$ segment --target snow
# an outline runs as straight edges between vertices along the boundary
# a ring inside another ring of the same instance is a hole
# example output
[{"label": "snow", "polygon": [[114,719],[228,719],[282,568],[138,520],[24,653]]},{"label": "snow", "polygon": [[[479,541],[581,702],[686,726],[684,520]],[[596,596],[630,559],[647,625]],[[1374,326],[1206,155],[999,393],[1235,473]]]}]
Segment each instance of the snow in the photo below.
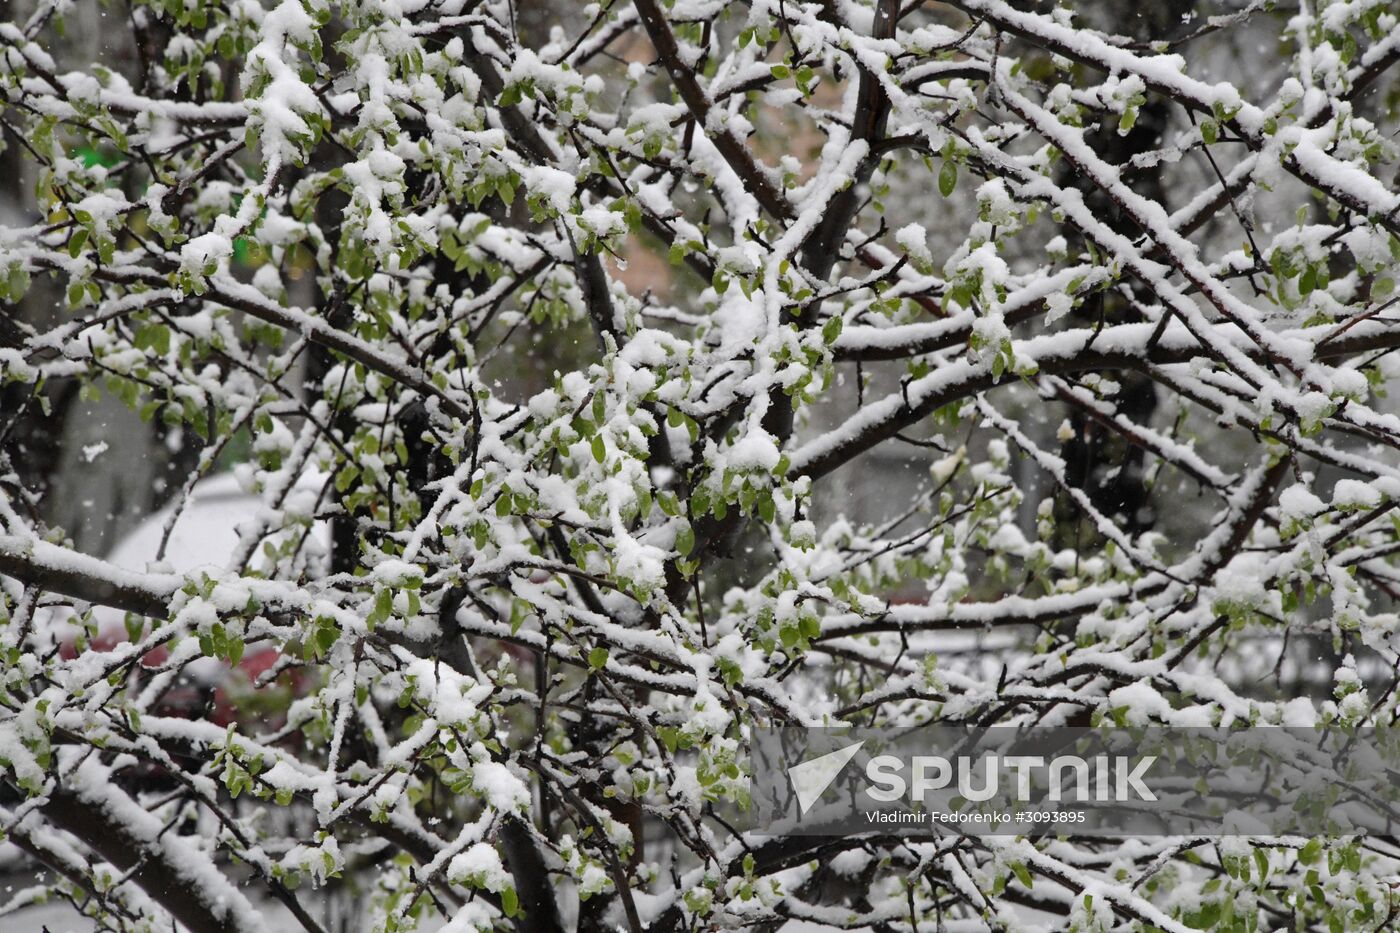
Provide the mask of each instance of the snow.
[{"label": "snow", "polygon": [[[184,508],[176,515],[176,506],[172,505],[152,516],[115,545],[108,559],[113,564],[131,571],[142,572],[160,551],[167,522],[175,518],[164,547],[165,560],[173,573],[186,574],[201,570],[216,574],[223,571],[239,540],[239,526],[263,508],[261,500],[244,492],[234,474],[224,473],[195,484]],[[303,492],[319,491],[323,478],[308,473],[300,479],[295,488]],[[329,530],[325,525],[317,525],[317,536],[327,545]]]},{"label": "snow", "polygon": [[497,762],[480,758],[471,765],[472,785],[495,810],[502,813],[524,812],[529,809],[531,801],[530,791],[521,780],[506,766]]},{"label": "snow", "polygon": [[1153,722],[1170,721],[1173,713],[1171,704],[1145,680],[1115,689],[1108,694],[1108,705],[1114,709],[1123,709],[1126,722],[1130,725],[1141,727]]},{"label": "snow", "polygon": [[526,169],[525,179],[528,190],[544,198],[558,213],[568,213],[576,188],[576,183],[572,174],[547,166],[534,166]]},{"label": "snow", "polygon": [[923,225],[916,223],[911,223],[899,229],[895,234],[895,240],[913,259],[919,262],[931,264],[933,259],[927,244],[928,238],[927,232]]},{"label": "snow", "polygon": [[772,437],[761,429],[750,431],[728,449],[726,459],[730,468],[738,470],[758,470],[766,472],[772,471],[778,465],[781,455]]},{"label": "snow", "polygon": [[1332,506],[1339,508],[1373,508],[1381,502],[1381,496],[1378,490],[1368,483],[1352,479],[1340,479],[1334,486],[1332,496]]},{"label": "snow", "polygon": [[460,881],[470,879],[471,884],[497,893],[512,886],[510,875],[506,872],[499,855],[493,846],[484,842],[476,842],[464,852],[454,857],[448,865],[447,876],[452,879]]},{"label": "snow", "polygon": [[1279,495],[1279,507],[1283,515],[1292,518],[1310,518],[1317,515],[1326,510],[1326,504],[1306,487],[1302,486],[1291,486]]},{"label": "snow", "polygon": [[[0,353],[7,391],[52,402],[56,387],[115,397],[151,424],[62,434],[54,485],[27,484],[41,457],[0,467],[0,653],[8,666],[0,755],[24,790],[0,823],[39,834],[53,859],[105,886],[104,868],[46,816],[45,781],[90,794],[199,890],[230,928],[279,929],[264,871],[302,875],[298,903],[340,910],[339,891],[376,889],[352,922],[407,929],[419,908],[450,929],[496,928],[525,876],[506,865],[509,833],[531,836],[570,929],[587,894],[603,925],[670,922],[727,929],[1019,928],[1135,924],[1180,933],[1205,897],[1310,910],[1283,897],[1305,874],[1295,841],[1053,838],[863,839],[754,869],[744,857],[772,843],[705,818],[751,791],[741,745],[755,725],[1063,725],[1087,720],[1181,727],[1388,722],[1400,700],[1376,685],[1400,663],[1395,568],[1396,406],[1394,117],[1379,107],[1400,21],[1366,0],[1193,18],[1164,46],[1097,32],[1072,4],[1040,12],[1003,0],[960,0],[951,7],[753,2],[726,26],[721,0],[590,4],[538,29],[521,29],[510,3],[234,1],[210,20],[196,8],[106,18],[101,30],[161,27],[155,56],[84,67],[48,12],[0,27],[5,92],[28,185],[0,217],[0,300],[21,309]],[[84,552],[90,529],[56,527],[63,506],[159,443],[161,507],[124,534],[105,559]],[[1383,894],[1395,864],[1372,851],[1359,869],[1329,845],[1323,901]],[[170,928],[161,891],[123,879],[110,888],[133,928]],[[136,793],[139,769],[159,769],[183,796]],[[215,695],[211,716],[172,714],[196,686]],[[1271,866],[1268,886],[1221,865],[1221,855]],[[939,900],[900,874],[916,863],[941,878]],[[1051,915],[1019,905],[1020,866]],[[241,644],[250,684],[226,674]],[[125,608],[153,617],[132,637]]]}]

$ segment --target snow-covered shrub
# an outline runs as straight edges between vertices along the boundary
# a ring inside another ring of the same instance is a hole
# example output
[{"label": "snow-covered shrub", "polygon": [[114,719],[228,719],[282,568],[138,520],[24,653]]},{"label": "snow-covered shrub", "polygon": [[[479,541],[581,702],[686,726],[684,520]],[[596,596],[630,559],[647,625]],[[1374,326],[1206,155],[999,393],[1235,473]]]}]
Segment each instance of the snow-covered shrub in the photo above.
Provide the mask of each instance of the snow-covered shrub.
[{"label": "snow-covered shrub", "polygon": [[[104,31],[131,34],[123,61],[77,62],[62,27],[76,4],[44,0],[0,28],[4,165],[25,165],[25,189],[0,217],[0,374],[9,400],[67,384],[179,429],[193,466],[170,506],[228,464],[251,502],[226,565],[179,573],[168,561],[131,569],[78,551],[0,446],[0,832],[53,870],[45,883],[109,928],[261,931],[277,916],[317,932],[322,886],[361,898],[364,928],[663,930],[773,928],[790,917],[861,929],[1385,929],[1396,914],[1393,850],[1368,840],[770,839],[734,832],[716,807],[746,797],[744,741],[753,724],[1364,724],[1396,715],[1397,624],[1400,419],[1387,395],[1400,336],[1393,296],[1400,253],[1395,109],[1400,36],[1395,5],[1358,0],[1246,5],[1206,19],[1153,14],[1151,35],[1116,35],[1158,4],[752,0],[626,0],[585,5],[411,0],[192,0],[105,6]],[[201,660],[234,666],[254,644],[304,685],[272,715],[217,722],[162,713],[161,697]],[[91,608],[127,614],[121,642],[61,652],[51,622],[60,613],[94,627]]]}]

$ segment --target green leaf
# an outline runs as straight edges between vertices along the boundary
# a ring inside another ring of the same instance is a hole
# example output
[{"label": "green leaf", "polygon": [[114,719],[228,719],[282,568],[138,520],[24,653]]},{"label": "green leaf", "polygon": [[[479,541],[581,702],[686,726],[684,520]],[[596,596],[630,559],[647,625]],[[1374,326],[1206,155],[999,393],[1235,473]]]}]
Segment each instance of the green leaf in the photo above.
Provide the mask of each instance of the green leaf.
[{"label": "green leaf", "polygon": [[8,271],[7,281],[8,297],[13,302],[18,302],[25,294],[29,286],[29,274],[18,264],[14,264]]},{"label": "green leaf", "polygon": [[822,334],[824,341],[827,345],[833,344],[839,336],[844,326],[844,319],[839,315],[835,315],[829,319],[822,327]]},{"label": "green leaf", "polygon": [[588,661],[590,670],[596,671],[603,669],[606,665],[610,655],[609,651],[605,648],[596,646],[589,650]]},{"label": "green leaf", "polygon": [[331,625],[322,625],[316,632],[313,641],[317,656],[324,655],[334,644],[339,639],[340,631]]},{"label": "green leaf", "polygon": [[387,620],[392,613],[392,595],[389,589],[380,589],[376,595],[375,603],[366,620],[368,627],[372,630],[378,625]]},{"label": "green leaf", "polygon": [[1317,283],[1317,275],[1316,268],[1310,265],[1303,272],[1299,280],[1298,288],[1300,296],[1306,296],[1316,289]]},{"label": "green leaf", "polygon": [[595,435],[592,440],[591,445],[592,454],[596,462],[603,463],[606,458],[606,445],[601,435]]},{"label": "green leaf", "polygon": [[950,160],[945,160],[938,176],[938,188],[943,197],[949,197],[955,189],[957,181],[957,168],[956,163]]},{"label": "green leaf", "polygon": [[757,506],[760,517],[765,523],[771,524],[775,519],[776,514],[774,502],[770,496],[765,495],[757,501]]}]

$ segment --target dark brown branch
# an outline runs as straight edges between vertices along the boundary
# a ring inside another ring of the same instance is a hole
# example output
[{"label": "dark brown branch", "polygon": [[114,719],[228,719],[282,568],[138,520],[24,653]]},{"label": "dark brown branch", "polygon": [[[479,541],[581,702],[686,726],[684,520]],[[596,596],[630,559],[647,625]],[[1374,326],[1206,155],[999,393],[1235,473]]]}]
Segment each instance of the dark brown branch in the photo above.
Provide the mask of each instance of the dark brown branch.
[{"label": "dark brown branch", "polygon": [[[863,431],[803,460],[794,458],[794,470],[815,478],[823,476],[921,420],[942,406],[1018,380],[1017,375],[1007,372],[996,378],[989,370],[982,370],[949,385],[912,404],[906,396],[894,410],[871,424]],[[1146,371],[1149,367],[1186,362],[1193,358],[1208,355],[1207,348],[1196,346],[1157,346],[1139,353],[1092,349],[1087,333],[1082,339],[1036,361],[1042,374],[1055,375],[1095,371]],[[1332,341],[1321,356],[1335,358],[1375,349],[1400,346],[1400,331],[1369,331],[1353,339]]]},{"label": "dark brown branch", "polygon": [[[1122,67],[1094,53],[1087,44],[1069,44],[1058,41],[1019,22],[989,10],[983,0],[948,0],[970,17],[981,17],[1001,30],[1048,51],[1099,71],[1116,74]],[[1400,234],[1400,221],[1392,214],[1378,214],[1374,207],[1309,171],[1291,155],[1284,158],[1281,163],[1288,172],[1310,187],[1324,193],[1340,204],[1362,216],[1371,217],[1391,232]],[[1132,70],[1152,92],[1178,103],[1189,110],[1209,115],[1214,113],[1213,101],[1196,96],[1184,89],[1163,81],[1149,68],[1137,68]],[[1258,128],[1245,126],[1231,118],[1224,123],[1254,150],[1262,149],[1266,138]],[[1106,37],[1081,29],[1080,34],[1092,34],[1107,41]]]},{"label": "dark brown branch", "polygon": [[[606,351],[605,335],[613,340],[615,346],[621,346],[625,336],[618,327],[606,274],[598,254],[584,252],[579,248],[565,218],[560,217],[559,222],[571,247],[579,287],[600,342]],[[498,109],[502,124],[513,140],[536,165],[548,166],[554,162],[550,149],[536,125],[516,106],[502,106]],[[483,89],[493,101],[499,99],[504,88],[504,83],[494,63],[486,56],[472,49],[465,58],[481,80]]]},{"label": "dark brown branch", "polygon": [[[90,565],[78,566],[70,562],[47,562],[36,560],[20,538],[0,537],[0,573],[41,589],[75,599],[152,617],[164,617],[168,600],[178,589],[172,577],[168,590],[145,586],[137,586],[123,579],[117,568],[98,560],[89,558]],[[151,574],[144,577],[149,582]]]},{"label": "dark brown branch", "polygon": [[[884,139],[890,108],[890,102],[878,76],[861,66],[857,101],[851,128],[851,143],[864,143],[869,151],[857,169],[851,184],[833,198],[816,227],[807,238],[802,247],[802,265],[819,281],[825,281],[836,260],[840,248],[860,206],[861,188],[870,178],[879,160],[879,143]],[[898,0],[879,0],[875,12],[872,34],[875,39],[889,39],[895,35],[899,6]]]},{"label": "dark brown branch", "polygon": [[684,63],[677,40],[657,0],[635,0],[636,9],[659,57],[696,122],[709,136],[716,148],[762,207],[776,218],[792,217],[792,209],[783,194],[745,145],[728,129],[715,129],[710,123],[711,103],[706,92],[701,86],[693,70]]},{"label": "dark brown branch", "polygon": [[192,933],[256,933],[241,924],[229,905],[222,911],[216,911],[208,893],[190,877],[189,866],[177,864],[169,851],[154,841],[141,838],[95,803],[67,789],[59,788],[51,792],[41,812],[50,823],[76,837],[138,885]]}]

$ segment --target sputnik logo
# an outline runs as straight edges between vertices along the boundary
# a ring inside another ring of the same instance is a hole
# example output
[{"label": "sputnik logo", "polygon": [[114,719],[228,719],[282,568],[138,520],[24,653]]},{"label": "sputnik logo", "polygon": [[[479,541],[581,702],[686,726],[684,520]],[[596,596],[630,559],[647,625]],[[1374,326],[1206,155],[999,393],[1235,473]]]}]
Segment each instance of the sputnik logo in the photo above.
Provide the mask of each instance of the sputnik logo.
[{"label": "sputnik logo", "polygon": [[837,750],[786,769],[797,798],[800,815],[806,814],[865,744],[863,740]]}]

